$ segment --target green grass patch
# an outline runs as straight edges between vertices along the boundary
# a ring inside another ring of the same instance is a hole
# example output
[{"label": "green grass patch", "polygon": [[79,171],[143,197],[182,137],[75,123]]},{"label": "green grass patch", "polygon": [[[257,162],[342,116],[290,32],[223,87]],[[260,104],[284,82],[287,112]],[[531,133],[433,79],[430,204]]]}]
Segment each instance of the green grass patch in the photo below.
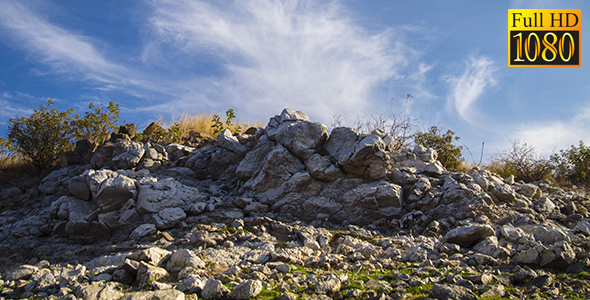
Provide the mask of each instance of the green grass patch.
[{"label": "green grass patch", "polygon": [[277,291],[275,286],[269,286],[269,288],[263,288],[261,292],[255,297],[255,299],[266,300],[272,300],[276,298],[281,295],[281,292]]},{"label": "green grass patch", "polygon": [[426,284],[422,285],[413,287],[408,287],[406,290],[406,292],[411,294],[416,297],[428,297],[429,294],[433,287],[432,284]]}]

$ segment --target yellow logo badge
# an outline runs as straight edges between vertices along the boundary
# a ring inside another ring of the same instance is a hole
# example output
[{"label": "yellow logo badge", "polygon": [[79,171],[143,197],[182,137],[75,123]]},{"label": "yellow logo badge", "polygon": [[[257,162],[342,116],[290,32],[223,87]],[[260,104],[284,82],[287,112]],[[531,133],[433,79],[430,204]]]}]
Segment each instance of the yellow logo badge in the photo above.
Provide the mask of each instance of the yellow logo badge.
[{"label": "yellow logo badge", "polygon": [[508,9],[508,67],[581,67],[580,50],[581,22],[581,9]]}]

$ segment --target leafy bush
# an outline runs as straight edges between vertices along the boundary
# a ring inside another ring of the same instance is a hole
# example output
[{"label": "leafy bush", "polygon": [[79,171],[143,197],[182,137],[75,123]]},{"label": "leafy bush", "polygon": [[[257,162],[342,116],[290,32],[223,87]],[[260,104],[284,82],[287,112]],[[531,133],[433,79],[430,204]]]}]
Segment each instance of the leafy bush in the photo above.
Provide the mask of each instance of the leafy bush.
[{"label": "leafy bush", "polygon": [[568,181],[573,183],[588,182],[590,178],[590,147],[584,145],[583,141],[579,141],[579,147],[571,146],[570,150],[560,150],[560,153],[551,155],[550,160],[554,165],[556,177],[561,180]]},{"label": "leafy bush", "polygon": [[107,108],[108,112],[102,111],[104,105],[95,108],[91,103],[89,107],[91,112],[86,112],[83,118],[79,120],[79,115],[73,113],[74,109],[62,111],[52,108],[53,100],[49,98],[47,105],[43,104],[28,117],[18,117],[10,119],[7,138],[0,141],[4,153],[12,152],[21,154],[40,170],[53,164],[57,159],[58,153],[73,150],[76,139],[89,138],[102,143],[110,131],[114,128],[119,116],[119,106],[111,102]]},{"label": "leafy bush", "polygon": [[549,160],[545,159],[539,154],[536,151],[534,147],[516,140],[512,144],[511,148],[494,158],[490,166],[490,170],[497,173],[505,178],[513,174],[516,180],[521,180],[525,182],[532,182],[544,179],[548,179],[552,172],[553,168]]},{"label": "leafy bush", "polygon": [[100,103],[100,107],[96,106],[92,103],[88,104],[91,111],[86,111],[84,117],[74,120],[73,125],[75,131],[74,136],[79,139],[87,138],[99,144],[101,144],[105,142],[110,132],[114,132],[117,128],[117,124],[120,116],[119,104],[115,104],[112,100],[105,109],[104,104]]},{"label": "leafy bush", "polygon": [[58,153],[64,151],[69,151],[73,149],[71,139],[74,138],[74,132],[72,126],[76,117],[73,113],[73,109],[62,111],[50,108],[53,103],[52,99],[48,99],[48,105],[42,104],[39,109],[35,108],[34,113],[27,117],[13,118],[9,120],[9,133],[7,137],[8,141],[15,147],[14,149],[29,159],[37,167],[42,169],[52,164],[56,159]]},{"label": "leafy bush", "polygon": [[[163,127],[158,127],[151,137],[153,141],[159,144],[180,143],[182,140],[183,134],[181,131],[178,123],[174,123],[167,129],[161,128]],[[159,121],[158,124],[159,126]]]},{"label": "leafy bush", "polygon": [[438,154],[438,158],[442,165],[447,169],[453,171],[459,170],[464,160],[461,151],[463,146],[457,146],[452,143],[461,139],[453,135],[456,133],[448,129],[446,133],[441,133],[437,127],[438,126],[433,126],[426,132],[422,132],[420,131],[416,132],[414,140],[416,144],[435,149]]},{"label": "leafy bush", "polygon": [[[228,109],[226,112],[226,121],[223,123],[221,120],[220,116],[216,115],[213,116],[211,128],[213,128],[214,134],[215,135],[217,135],[223,131],[223,130],[228,129],[232,130],[234,133],[242,131],[241,130],[241,126],[236,124],[233,124],[233,121],[236,117],[233,109]],[[233,126],[233,131],[232,129]]]}]

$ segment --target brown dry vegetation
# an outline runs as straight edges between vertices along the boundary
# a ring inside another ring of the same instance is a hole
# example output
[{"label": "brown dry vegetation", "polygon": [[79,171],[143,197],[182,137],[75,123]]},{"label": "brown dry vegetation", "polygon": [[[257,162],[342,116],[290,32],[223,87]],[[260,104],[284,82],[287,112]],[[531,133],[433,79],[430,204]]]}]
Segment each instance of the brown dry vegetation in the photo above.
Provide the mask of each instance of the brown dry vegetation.
[{"label": "brown dry vegetation", "polygon": [[[161,117],[155,122],[164,128],[168,128],[177,123],[181,132],[185,135],[190,135],[194,133],[204,133],[214,136],[213,120],[214,114],[206,113],[202,113],[189,115],[188,113],[184,113],[179,119],[170,119],[166,120]],[[250,122],[236,121],[229,129],[233,132],[235,132],[237,127],[241,128],[241,131],[244,131],[251,127],[265,127],[261,121]]]}]

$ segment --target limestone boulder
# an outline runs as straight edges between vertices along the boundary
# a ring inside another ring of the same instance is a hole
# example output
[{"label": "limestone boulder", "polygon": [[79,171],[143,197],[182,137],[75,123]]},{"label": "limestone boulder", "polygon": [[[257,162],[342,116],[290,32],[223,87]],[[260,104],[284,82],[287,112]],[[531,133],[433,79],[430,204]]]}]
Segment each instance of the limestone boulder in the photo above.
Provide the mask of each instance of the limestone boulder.
[{"label": "limestone boulder", "polygon": [[220,133],[218,138],[216,142],[216,146],[229,150],[239,155],[243,156],[248,152],[248,148],[240,143],[236,137],[234,137],[229,129],[225,129]]},{"label": "limestone boulder", "polygon": [[67,204],[67,211],[69,212],[68,221],[66,225],[65,230],[71,240],[80,243],[89,244],[104,240],[110,237],[111,233],[110,229],[98,221],[97,215],[100,210],[98,205],[94,203],[82,200],[71,198]]},{"label": "limestone boulder", "polygon": [[276,141],[282,145],[300,159],[305,160],[321,149],[327,137],[327,126],[318,122],[304,121],[289,123],[281,129],[279,133],[275,136]]},{"label": "limestone boulder", "polygon": [[281,145],[276,145],[271,152],[268,153],[261,168],[251,179],[246,182],[245,187],[259,193],[264,192],[272,188],[276,188],[287,181],[296,173],[304,170],[305,166],[300,160]]},{"label": "limestone boulder", "polygon": [[309,173],[316,179],[321,181],[330,182],[335,181],[336,179],[344,177],[344,173],[337,167],[331,162],[329,158],[316,153],[314,154],[305,161],[306,168]]},{"label": "limestone boulder", "polygon": [[[89,170],[83,174],[86,176],[86,182],[91,194],[91,201],[99,206],[102,213],[105,213],[118,210],[130,199],[135,199],[137,196],[137,190],[134,181],[130,178],[110,170]],[[75,186],[79,186],[79,180],[77,180]]]},{"label": "limestone boulder", "polygon": [[470,247],[482,239],[486,237],[494,235],[495,233],[494,229],[490,225],[474,224],[470,224],[455,228],[449,231],[444,237],[447,243],[453,243],[458,245],[462,247]]},{"label": "limestone boulder", "polygon": [[388,166],[386,162],[388,158],[385,153],[385,145],[381,138],[371,134],[361,138],[354,143],[352,147],[344,149],[338,152],[338,156],[336,157],[338,165],[347,173],[362,176],[369,175],[368,177],[372,179],[376,179],[384,177],[386,174]]},{"label": "limestone boulder", "polygon": [[237,176],[244,179],[248,179],[254,175],[262,166],[268,153],[272,151],[275,145],[275,143],[270,140],[265,136],[262,136],[257,144],[253,150],[247,153],[243,160],[239,164],[236,173]]},{"label": "limestone boulder", "polygon": [[172,178],[165,178],[161,179],[153,178],[153,181],[146,181],[139,185],[139,192],[137,196],[137,210],[140,214],[153,213],[157,213],[167,208],[184,207],[192,203],[201,202],[207,198],[196,188],[184,185]]},{"label": "limestone boulder", "polygon": [[258,280],[247,280],[242,282],[232,290],[228,297],[231,299],[235,299],[242,300],[255,298],[262,290],[262,283]]},{"label": "limestone boulder", "polygon": [[170,208],[165,208],[158,212],[154,217],[156,224],[157,228],[162,230],[167,229],[173,228],[175,226],[180,222],[186,218],[186,215],[182,208],[176,207],[172,207]]}]

